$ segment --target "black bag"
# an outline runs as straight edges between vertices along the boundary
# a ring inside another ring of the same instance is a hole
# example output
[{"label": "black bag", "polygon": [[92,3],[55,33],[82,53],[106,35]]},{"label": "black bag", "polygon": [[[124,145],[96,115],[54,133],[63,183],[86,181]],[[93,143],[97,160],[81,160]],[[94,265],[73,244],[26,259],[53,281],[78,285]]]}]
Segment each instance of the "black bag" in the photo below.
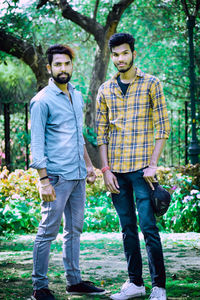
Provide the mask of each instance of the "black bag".
[{"label": "black bag", "polygon": [[161,186],[160,186],[158,182],[155,182],[154,184],[153,182],[154,190],[151,190],[151,198],[152,204],[154,211],[155,215],[159,217],[160,216],[164,215],[167,211],[169,207],[171,201],[171,197],[170,193]]}]

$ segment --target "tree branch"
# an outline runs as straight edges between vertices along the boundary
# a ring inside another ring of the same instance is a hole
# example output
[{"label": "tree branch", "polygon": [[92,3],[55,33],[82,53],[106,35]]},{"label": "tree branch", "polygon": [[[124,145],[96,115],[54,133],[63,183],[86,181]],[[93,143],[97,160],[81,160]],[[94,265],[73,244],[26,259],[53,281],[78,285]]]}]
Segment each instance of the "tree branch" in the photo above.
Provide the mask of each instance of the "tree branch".
[{"label": "tree branch", "polygon": [[48,1],[49,0],[39,0],[37,7],[37,9],[38,9],[45,5]]},{"label": "tree branch", "polygon": [[45,66],[46,63],[43,54],[42,50],[40,46],[36,47],[32,44],[25,41],[17,37],[6,31],[6,29],[0,28],[0,51],[2,51],[18,58],[25,62],[31,68],[37,78],[38,90],[46,84],[47,77],[48,78]]},{"label": "tree branch", "polygon": [[10,33],[9,33],[4,29],[1,28],[0,31],[0,50],[18,58],[21,59],[26,63],[30,65],[31,63],[29,62],[33,59],[34,55],[34,49],[32,45],[26,42],[25,42],[19,38],[16,37]]},{"label": "tree branch", "polygon": [[189,10],[187,5],[186,0],[181,0],[181,1],[183,8],[184,11],[187,17],[191,16],[190,15]]},{"label": "tree branch", "polygon": [[99,1],[101,0],[96,0],[95,5],[94,14],[93,15],[93,19],[95,19],[96,21],[97,12],[99,4]]},{"label": "tree branch", "polygon": [[94,19],[81,14],[73,9],[69,4],[67,0],[60,0],[60,5],[62,12],[63,17],[70,20],[75,23],[81,27],[86,31],[94,36],[98,44],[102,39],[103,37],[104,30],[103,26]]},{"label": "tree branch", "polygon": [[114,22],[118,24],[122,15],[125,10],[130,4],[134,2],[134,0],[120,0],[119,2],[113,5],[112,9],[109,13],[107,17],[106,28],[110,27],[110,25]]}]

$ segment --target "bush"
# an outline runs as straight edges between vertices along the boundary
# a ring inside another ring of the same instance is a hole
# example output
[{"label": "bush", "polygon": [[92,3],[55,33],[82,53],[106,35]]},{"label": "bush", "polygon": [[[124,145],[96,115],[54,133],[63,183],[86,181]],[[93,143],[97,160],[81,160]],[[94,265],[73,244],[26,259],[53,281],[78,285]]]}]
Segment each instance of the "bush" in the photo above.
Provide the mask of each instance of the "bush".
[{"label": "bush", "polygon": [[164,230],[178,232],[187,232],[191,231],[200,232],[200,164],[190,165],[182,166],[178,168],[171,169],[162,167],[158,168],[158,179],[161,184],[172,194],[172,199],[171,204],[167,212],[159,221],[161,226]]},{"label": "bush", "polygon": [[[27,133],[24,127],[25,123],[25,121],[24,104],[18,104],[18,110],[21,112],[14,113],[10,115],[10,143],[11,151],[10,155],[11,159],[11,164],[10,166],[13,171],[18,165],[18,168],[24,168],[26,165],[26,153],[27,149],[26,148],[28,144],[28,150],[29,152],[30,138],[30,132]],[[3,116],[0,116],[0,140],[3,141],[0,146],[0,161],[1,165],[5,165],[5,151],[4,132],[4,120]],[[13,107],[12,105],[11,110],[12,111]]]},{"label": "bush", "polygon": [[[16,170],[11,173],[4,167],[0,174],[0,234],[12,233],[31,233],[36,232],[41,217],[40,210],[40,204],[41,202],[37,188],[38,176],[37,171],[30,169],[26,171],[20,170]],[[163,217],[158,218],[158,225],[161,230],[178,232],[191,231],[200,232],[200,188],[199,184],[200,174],[199,165],[194,166],[189,165],[182,167],[176,169],[160,167],[158,169],[157,176],[159,183],[169,190],[172,195],[172,201],[170,207],[167,212]],[[105,232],[119,231],[119,220],[111,200],[110,193],[106,191],[103,181],[103,177],[100,170],[96,170],[97,178],[94,185],[86,184],[86,201],[85,214],[84,231],[107,231]]]},{"label": "bush", "polygon": [[84,231],[104,231],[108,232],[119,231],[119,219],[115,210],[112,203],[110,192],[106,191],[101,171],[97,169],[96,172],[97,177],[94,185],[86,184],[86,205],[85,212],[84,227]]},{"label": "bush", "polygon": [[14,232],[15,233],[30,233],[35,232],[37,225],[38,227],[40,216],[40,203],[39,194],[36,187],[37,179],[37,172],[30,169],[28,171],[18,170],[9,174],[9,171],[4,167],[0,175],[1,182],[0,183],[0,233],[2,234]]},{"label": "bush", "polygon": [[[38,177],[37,171],[32,169],[26,171],[18,169],[11,173],[4,167],[0,173],[0,234],[13,233],[36,233],[38,225],[41,218],[40,209],[40,205],[41,201],[39,195],[37,187]],[[84,231],[119,231],[119,221],[111,202],[110,192],[106,192],[100,170],[96,170],[97,175],[97,179],[94,185],[86,185],[87,198],[86,201],[85,214]]]}]

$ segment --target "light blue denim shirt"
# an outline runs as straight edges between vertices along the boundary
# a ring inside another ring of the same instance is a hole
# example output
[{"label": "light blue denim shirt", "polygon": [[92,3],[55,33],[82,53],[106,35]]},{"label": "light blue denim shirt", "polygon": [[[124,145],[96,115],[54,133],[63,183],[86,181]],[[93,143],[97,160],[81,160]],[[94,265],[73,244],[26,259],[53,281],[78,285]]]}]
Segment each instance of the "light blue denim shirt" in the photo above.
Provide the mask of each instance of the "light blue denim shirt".
[{"label": "light blue denim shirt", "polygon": [[31,118],[31,142],[32,162],[31,167],[37,169],[47,168],[47,173],[52,174],[59,175],[68,180],[84,179],[86,176],[86,168],[84,158],[84,140],[82,131],[83,123],[83,99],[81,93],[74,88],[72,84],[68,83],[68,87],[72,102],[69,99],[66,94],[61,91],[54,83],[51,78],[48,85],[43,89],[32,99],[30,104]]}]

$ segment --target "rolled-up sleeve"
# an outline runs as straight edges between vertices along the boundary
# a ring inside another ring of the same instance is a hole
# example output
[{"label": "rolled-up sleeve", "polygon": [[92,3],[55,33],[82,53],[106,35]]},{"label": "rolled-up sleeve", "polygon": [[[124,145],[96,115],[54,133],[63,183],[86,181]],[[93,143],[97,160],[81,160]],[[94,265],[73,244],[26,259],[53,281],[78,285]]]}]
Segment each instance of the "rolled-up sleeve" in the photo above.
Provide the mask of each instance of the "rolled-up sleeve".
[{"label": "rolled-up sleeve", "polygon": [[102,145],[103,144],[108,144],[109,123],[108,116],[108,108],[106,104],[105,98],[103,94],[99,88],[98,96],[97,94],[96,111],[96,126],[97,138],[97,142],[98,146]]},{"label": "rolled-up sleeve", "polygon": [[31,101],[30,107],[31,117],[31,146],[32,162],[30,166],[31,167],[35,169],[39,169],[46,168],[46,164],[47,158],[45,155],[44,151],[45,147],[45,128],[47,120],[48,114],[48,108],[46,104],[41,101]]},{"label": "rolled-up sleeve", "polygon": [[156,80],[152,82],[150,94],[153,106],[153,119],[154,125],[156,130],[155,139],[167,139],[169,138],[170,130],[170,126],[167,109],[166,103],[164,95],[162,86],[159,80],[156,77]]}]

